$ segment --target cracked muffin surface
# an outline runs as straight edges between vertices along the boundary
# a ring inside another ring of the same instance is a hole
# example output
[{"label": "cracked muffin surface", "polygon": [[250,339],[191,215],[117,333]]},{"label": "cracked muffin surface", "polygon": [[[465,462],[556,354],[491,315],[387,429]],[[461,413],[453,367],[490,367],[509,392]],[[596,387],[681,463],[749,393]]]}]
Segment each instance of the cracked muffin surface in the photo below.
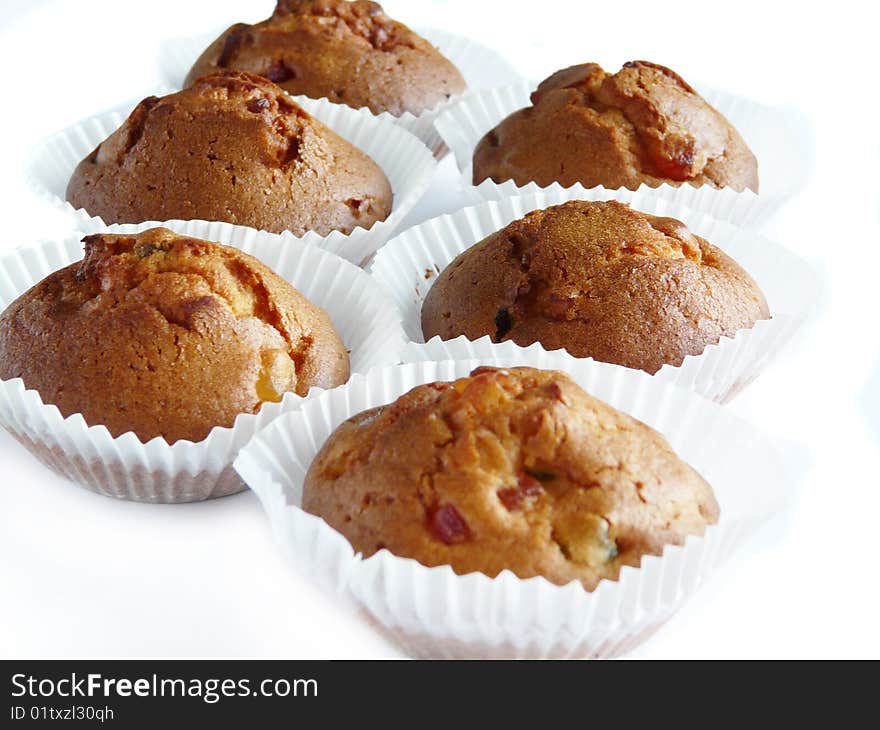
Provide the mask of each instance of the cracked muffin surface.
[{"label": "cracked muffin surface", "polygon": [[465,90],[466,84],[458,69],[429,42],[385,13],[379,4],[365,0],[279,0],[272,17],[254,25],[239,23],[230,27],[204,51],[188,74],[186,85],[203,75],[222,68],[239,69],[264,76],[291,93],[329,100],[356,108],[367,107],[374,113],[387,111],[396,116],[409,112],[416,115]]},{"label": "cracked muffin surface", "polygon": [[446,340],[462,335],[472,340],[488,335],[496,342],[510,340],[524,347],[538,341],[548,350],[564,348],[577,357],[588,357],[654,373],[665,364],[680,365],[686,356],[699,354],[709,345],[770,316],[764,295],[746,271],[717,247],[690,232],[680,221],[643,214],[617,202],[572,201],[531,213],[482,240],[456,257],[438,276],[422,304],[421,323],[425,340],[437,335]]},{"label": "cracked muffin surface", "polygon": [[719,509],[709,483],[676,455],[660,433],[586,393],[565,373],[522,367],[503,369],[481,367],[457,381],[421,384],[390,404],[360,413],[341,424],[322,447],[307,473],[303,491],[303,509],[321,517],[350,541],[355,550],[369,556],[382,548],[429,566],[450,565],[456,573],[482,572],[492,578],[507,568],[522,579],[540,575],[559,585],[578,580],[590,591],[603,579],[616,579],[622,565],[638,566],[643,555],[660,555],[665,545],[682,544],[688,535],[702,535],[706,526],[717,521]]},{"label": "cracked muffin surface", "polygon": [[473,156],[473,181],[475,185],[489,178],[499,183],[512,179],[519,187],[533,181],[544,188],[556,181],[566,188],[578,182],[586,187],[637,188],[643,183],[656,188],[661,183],[703,185],[758,191],[758,162],[736,129],[675,72],[658,64],[642,61],[627,62],[615,75],[605,72],[598,64],[588,63],[560,70],[543,81],[531,95],[532,106],[516,111],[487,133],[478,143]]},{"label": "cracked muffin surface", "polygon": [[202,78],[189,88],[160,98],[146,97],[120,127],[77,165],[67,187],[66,198],[74,207],[82,208],[110,223],[136,223],[153,220],[194,219],[223,221],[275,232],[288,230],[298,237],[311,230],[325,236],[336,229],[347,234],[360,225],[366,229],[390,215],[393,195],[390,184],[381,168],[368,156],[304,111],[273,83],[247,73],[228,71]]},{"label": "cracked muffin surface", "polygon": [[158,227],[135,235],[98,234],[84,237],[85,258],[48,276],[17,299],[0,316],[0,379],[22,378],[27,388],[37,390],[45,403],[57,406],[64,417],[80,412],[89,425],[105,425],[114,437],[131,430],[144,442],[161,435],[168,441],[204,439],[214,426],[231,426],[238,413],[256,413],[264,402],[278,402],[288,390],[304,396],[312,386],[330,388],[348,380],[349,356],[328,315],[255,258],[233,248],[176,234]]}]

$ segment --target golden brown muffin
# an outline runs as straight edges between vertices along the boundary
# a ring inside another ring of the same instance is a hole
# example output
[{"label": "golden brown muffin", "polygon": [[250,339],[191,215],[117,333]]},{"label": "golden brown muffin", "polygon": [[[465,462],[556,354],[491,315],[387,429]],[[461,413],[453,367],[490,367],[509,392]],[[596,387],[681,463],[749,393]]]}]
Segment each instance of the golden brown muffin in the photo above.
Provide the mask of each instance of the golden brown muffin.
[{"label": "golden brown muffin", "polygon": [[110,223],[135,223],[153,220],[196,219],[223,221],[276,232],[288,230],[299,236],[311,230],[325,236],[335,229],[347,233],[359,226],[366,228],[387,217],[392,207],[392,189],[382,169],[369,157],[301,109],[280,88],[262,78],[239,72],[225,72],[201,79],[191,88],[160,98],[145,98],[117,131],[112,134],[75,168],[65,195],[70,203]]},{"label": "golden brown muffin", "polygon": [[577,357],[589,357],[654,373],[665,364],[679,365],[687,355],[699,355],[706,346],[770,316],[766,302],[758,286],[739,265],[718,248],[690,232],[680,221],[643,214],[617,202],[573,201],[530,213],[464,251],[441,273],[425,298],[420,316],[426,340],[438,334],[444,340],[464,335],[472,341],[489,334],[495,342],[511,340],[523,347],[538,341],[549,350],[564,348]]},{"label": "golden brown muffin", "polygon": [[597,186],[636,189],[643,183],[653,187],[668,183],[758,190],[757,160],[734,127],[677,74],[663,66],[643,61],[627,62],[619,72],[610,75],[593,62],[560,70],[543,81],[531,96],[533,106],[514,112],[481,139],[473,155],[473,184],[489,178],[499,183],[512,179],[519,187],[533,181],[543,188],[557,181],[566,188],[578,182],[588,188]]},{"label": "golden brown muffin", "polygon": [[354,108],[367,107],[374,113],[387,111],[396,116],[409,112],[416,115],[465,90],[466,84],[458,69],[431,44],[404,25],[388,17],[379,4],[365,0],[279,0],[272,17],[255,25],[239,23],[232,26],[206,49],[188,74],[186,85],[203,75],[224,68],[239,69],[267,77],[289,92],[345,104]]},{"label": "golden brown muffin", "polygon": [[232,247],[177,235],[162,227],[131,235],[99,234],[85,237],[85,258],[52,274],[15,300],[0,316],[0,379],[22,378],[27,388],[37,390],[45,403],[56,405],[65,417],[80,412],[90,425],[104,424],[114,437],[131,430],[144,442],[159,435],[171,443],[180,439],[200,441],[216,426],[231,426],[238,413],[256,413],[264,402],[278,402],[288,390],[304,396],[312,386],[330,388],[348,380],[349,357],[327,314],[256,259]]},{"label": "golden brown muffin", "polygon": [[578,579],[590,591],[603,579],[616,579],[622,565],[638,566],[643,555],[660,555],[667,544],[681,545],[688,535],[701,535],[707,525],[716,522],[719,510],[710,486],[674,453],[660,433],[584,392],[565,373],[521,367],[504,370],[483,367],[458,380],[420,385],[391,404],[360,413],[337,427],[312,463],[304,484],[303,509],[319,516],[348,539],[356,550],[368,556],[382,548],[429,566],[450,565],[456,573],[481,572],[493,577],[507,568],[522,579],[540,575],[559,585]]}]

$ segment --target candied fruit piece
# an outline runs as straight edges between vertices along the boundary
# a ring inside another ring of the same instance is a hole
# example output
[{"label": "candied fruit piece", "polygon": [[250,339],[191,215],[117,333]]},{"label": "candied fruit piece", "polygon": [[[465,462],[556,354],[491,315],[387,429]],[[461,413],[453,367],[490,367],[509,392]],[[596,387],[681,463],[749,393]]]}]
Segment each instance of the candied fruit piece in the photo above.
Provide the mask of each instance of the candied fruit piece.
[{"label": "candied fruit piece", "polygon": [[257,379],[256,386],[257,396],[261,402],[280,402],[283,398],[284,393],[295,389],[296,378],[295,365],[289,354],[282,350],[269,350],[263,352],[261,359],[262,366]]},{"label": "candied fruit piece", "polygon": [[225,40],[219,57],[216,64],[221,68],[228,67],[244,43],[251,26],[241,23],[233,25]]},{"label": "candied fruit piece", "polygon": [[544,469],[533,467],[527,468],[524,470],[527,474],[541,482],[546,482],[554,480],[557,476],[555,472]]},{"label": "candied fruit piece", "polygon": [[544,492],[543,488],[540,482],[531,475],[524,473],[519,476],[517,486],[503,489],[498,491],[498,497],[509,511],[513,511],[519,509],[527,499],[538,496]]},{"label": "candied fruit piece", "polygon": [[270,66],[264,74],[266,78],[275,83],[280,84],[297,77],[296,71],[287,65],[284,61],[279,59]]},{"label": "candied fruit piece", "polygon": [[618,553],[616,542],[609,536],[609,522],[597,514],[586,512],[575,512],[563,516],[554,523],[553,537],[567,559],[579,564],[600,567],[614,559]]},{"label": "candied fruit piece", "polygon": [[498,310],[494,319],[494,323],[496,328],[494,339],[495,342],[500,342],[510,331],[512,327],[512,319],[509,310],[506,308],[502,308]]},{"label": "candied fruit piece", "polygon": [[261,98],[252,99],[247,104],[247,109],[253,113],[260,113],[268,109],[271,104],[269,100],[261,97]]},{"label": "candied fruit piece", "polygon": [[498,368],[491,366],[479,366],[470,372],[470,377],[475,377],[481,375],[487,375],[495,374],[508,375],[508,371],[502,368]]},{"label": "candied fruit piece", "polygon": [[691,179],[699,171],[695,169],[695,154],[692,143],[683,147],[668,149],[651,150],[651,161],[658,176],[678,181],[685,181]]},{"label": "candied fruit piece", "polygon": [[551,382],[546,387],[546,391],[551,397],[565,405],[570,405],[568,400],[563,392],[562,388],[558,382]]},{"label": "candied fruit piece", "polygon": [[453,505],[448,504],[432,508],[428,514],[428,525],[435,538],[448,545],[456,544],[466,541],[469,536],[469,530],[467,524],[457,509]]}]

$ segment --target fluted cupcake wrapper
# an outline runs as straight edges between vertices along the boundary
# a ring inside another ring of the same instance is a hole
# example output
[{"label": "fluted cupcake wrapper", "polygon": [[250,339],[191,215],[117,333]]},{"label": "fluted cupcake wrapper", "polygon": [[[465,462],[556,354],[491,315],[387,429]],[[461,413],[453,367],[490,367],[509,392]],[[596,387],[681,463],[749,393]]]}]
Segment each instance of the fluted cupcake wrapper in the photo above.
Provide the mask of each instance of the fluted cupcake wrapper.
[{"label": "fluted cupcake wrapper", "polygon": [[[521,75],[498,53],[466,37],[438,29],[424,28],[415,30],[439,49],[441,53],[457,67],[467,83],[469,92],[515,83],[521,80]],[[159,61],[161,78],[172,88],[180,88],[197,58],[222,31],[215,34],[169,40],[163,44]],[[397,117],[387,112],[372,115],[377,118],[394,123],[413,134],[425,144],[437,158],[443,156],[448,149],[434,126],[435,119],[462,97],[454,97],[416,116],[408,111]],[[297,101],[307,97],[294,96]]]},{"label": "fluted cupcake wrapper", "polygon": [[[203,500],[240,491],[246,487],[231,467],[235,455],[257,430],[281,414],[299,406],[305,399],[289,392],[280,403],[265,403],[257,414],[239,414],[231,427],[216,427],[200,442],[178,441],[172,444],[158,437],[144,444],[131,431],[114,438],[103,424],[87,424],[81,413],[64,417],[56,406],[43,402],[37,391],[28,389],[20,378],[0,382],[0,424],[45,464],[62,475],[98,493],[130,500],[152,502],[182,502]],[[261,260],[329,314],[350,355],[352,372],[362,372],[377,365],[396,362],[404,339],[398,312],[366,273],[352,264],[321,249],[238,226],[200,221],[173,221],[106,227],[109,232],[134,233],[160,224],[184,234],[237,247]],[[79,232],[64,240],[23,247],[0,259],[0,310],[52,272],[82,258],[83,248]]]},{"label": "fluted cupcake wrapper", "polygon": [[[716,90],[702,90],[703,97],[726,117],[741,134],[758,159],[760,190],[758,194],[749,190],[738,192],[728,188],[721,189],[705,186],[663,184],[653,189],[656,196],[664,200],[681,203],[695,210],[706,212],[721,220],[758,228],[803,187],[810,173],[811,163],[809,156],[811,130],[803,115],[791,108],[764,106],[751,100]],[[499,184],[490,179],[473,186],[473,153],[480,139],[491,129],[513,112],[531,105],[529,97],[537,83],[521,82],[469,95],[438,115],[434,127],[453,153],[462,176],[462,185],[470,202],[501,199],[505,197],[544,190],[555,193],[585,191],[584,186],[576,184],[567,189],[558,183],[544,188],[533,182],[519,187],[511,180]],[[625,201],[637,193],[623,189],[614,193]],[[534,145],[557,144],[554,140],[535,139]],[[638,192],[651,187],[643,184]],[[592,191],[605,190],[599,186]]]},{"label": "fluted cupcake wrapper", "polygon": [[[424,194],[430,182],[436,163],[428,149],[414,136],[399,126],[375,117],[366,110],[355,110],[323,100],[314,100],[297,96],[296,101],[309,113],[367,154],[383,169],[391,185],[394,197],[391,214],[383,221],[377,221],[368,229],[359,226],[347,234],[336,230],[325,236],[311,231],[298,238],[288,231],[279,234],[283,239],[316,245],[359,265],[368,260],[376,250],[390,238],[403,219]],[[72,226],[96,225],[88,222],[93,215],[84,209],[75,209],[65,198],[67,185],[76,165],[122,124],[138,101],[115,110],[92,117],[51,136],[37,146],[26,164],[25,177],[35,192],[50,203],[72,215]],[[170,89],[156,89],[153,94],[159,96],[171,93]],[[97,217],[98,226],[105,222]]]},{"label": "fluted cupcake wrapper", "polygon": [[[531,211],[575,199],[598,200],[615,199],[629,202],[632,208],[654,215],[674,217],[730,255],[751,274],[766,296],[772,317],[707,347],[702,354],[687,357],[680,366],[665,365],[654,377],[682,385],[718,402],[726,402],[748,385],[786,347],[815,309],[822,296],[818,277],[808,263],[783,247],[752,232],[670,200],[652,188],[642,188],[637,192],[556,188],[484,203],[432,219],[402,232],[381,249],[371,265],[371,274],[399,308],[410,343],[402,353],[405,361],[469,358],[492,354],[511,357],[523,350],[512,343],[493,343],[488,335],[473,342],[462,336],[445,342],[435,336],[425,345],[420,322],[422,304],[434,280],[456,256],[480,240]],[[530,345],[529,351],[543,350],[540,344]]]},{"label": "fluted cupcake wrapper", "polygon": [[[260,497],[280,544],[298,566],[327,589],[347,594],[360,604],[369,620],[412,655],[422,657],[605,657],[618,655],[639,643],[669,618],[744,539],[792,496],[796,485],[783,466],[778,453],[757,430],[705,399],[639,372],[564,355],[532,351],[513,359],[491,356],[467,360],[415,363],[379,368],[353,378],[343,387],[322,393],[260,431],[236,458],[235,468]],[[721,509],[721,518],[700,537],[689,537],[682,546],[668,546],[661,556],[645,556],[638,568],[624,567],[617,581],[604,580],[590,593],[577,582],[558,587],[541,577],[522,579],[507,571],[492,579],[482,574],[457,575],[447,566],[430,568],[383,550],[366,559],[355,552],[345,538],[319,518],[301,510],[302,487],[309,465],[327,438],[342,421],[366,409],[388,403],[419,384],[462,377],[481,364],[505,367],[520,365],[564,370],[589,392],[662,432],[677,452],[712,484]]]}]

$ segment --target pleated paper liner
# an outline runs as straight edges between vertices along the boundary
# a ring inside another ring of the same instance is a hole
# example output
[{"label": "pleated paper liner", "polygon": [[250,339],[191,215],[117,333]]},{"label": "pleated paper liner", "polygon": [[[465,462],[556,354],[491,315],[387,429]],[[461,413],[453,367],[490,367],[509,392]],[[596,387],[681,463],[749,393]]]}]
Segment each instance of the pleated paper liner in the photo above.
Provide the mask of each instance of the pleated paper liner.
[{"label": "pleated paper liner", "polygon": [[[261,499],[282,548],[302,569],[326,589],[346,594],[357,601],[373,623],[417,657],[613,657],[636,645],[666,621],[765,519],[777,511],[792,494],[794,486],[774,448],[760,433],[719,406],[685,390],[636,371],[554,353],[530,351],[513,360],[489,356],[469,360],[415,363],[379,368],[352,378],[346,385],[309,399],[298,411],[286,414],[259,432],[237,457],[234,466]],[[316,453],[339,423],[358,412],[392,401],[418,384],[462,378],[478,365],[526,365],[564,370],[591,394],[632,415],[663,433],[677,453],[711,483],[721,508],[721,518],[700,537],[689,537],[682,546],[668,546],[661,556],[644,556],[639,568],[624,567],[617,581],[603,580],[594,592],[587,592],[577,581],[561,587],[541,578],[520,579],[507,570],[494,579],[481,574],[456,575],[448,566],[430,568],[383,550],[364,560],[340,533],[300,508],[304,478]]]},{"label": "pleated paper liner", "polygon": [[[462,251],[531,211],[575,199],[619,199],[630,203],[632,208],[651,214],[674,217],[733,257],[753,276],[767,298],[772,317],[707,347],[702,354],[687,357],[680,366],[665,365],[654,377],[680,384],[718,402],[727,402],[751,382],[785,348],[814,310],[820,293],[819,279],[809,265],[790,251],[753,232],[716,219],[669,199],[654,189],[644,188],[636,192],[555,188],[497,201],[489,201],[423,222],[397,236],[379,251],[371,266],[371,273],[383,290],[388,293],[401,312],[406,333],[411,342],[404,352],[404,360],[451,359],[483,356],[493,353],[512,355],[520,349],[511,343],[494,344],[488,335],[472,343],[463,337],[444,342],[435,337],[425,345],[420,320],[422,303],[438,274]],[[543,349],[537,343],[528,349]]]},{"label": "pleated paper liner", "polygon": [[[764,223],[802,188],[809,176],[811,163],[805,152],[809,148],[810,128],[802,115],[790,108],[764,106],[754,101],[715,90],[706,90],[701,94],[737,128],[758,159],[760,190],[758,194],[748,190],[741,192],[702,186],[664,184],[654,189],[657,197],[708,213],[721,220],[757,227]],[[536,182],[518,186],[511,180],[499,184],[489,179],[473,186],[472,161],[474,149],[483,135],[514,111],[532,105],[528,97],[537,84],[521,81],[515,84],[470,95],[436,117],[435,128],[453,153],[462,176],[462,184],[470,201],[495,200],[523,193],[534,193],[542,189]],[[556,193],[566,191],[558,182],[544,190]],[[557,144],[555,140],[535,139],[534,145]],[[577,184],[568,189],[573,192],[586,190],[582,185]],[[623,189],[621,200],[634,193]]]},{"label": "pleated paper liner", "polygon": [[[114,438],[103,424],[87,424],[80,413],[64,418],[56,406],[43,402],[37,391],[27,389],[20,378],[0,382],[0,424],[45,464],[58,473],[98,493],[131,500],[150,502],[178,502],[197,501],[239,492],[246,487],[231,466],[234,456],[255,432],[280,414],[296,408],[305,399],[289,392],[280,403],[265,403],[257,414],[240,414],[231,427],[215,427],[202,442],[178,441],[171,444],[157,437],[145,444],[130,432]],[[321,249],[294,241],[278,242],[278,237],[241,227],[198,221],[174,221],[161,224],[183,234],[233,245],[257,257],[291,283],[310,300],[327,311],[350,353],[352,372],[364,371],[374,366],[395,362],[404,338],[398,313],[366,273],[357,267]],[[83,257],[82,235],[78,233],[64,240],[23,247],[0,259],[0,311],[15,299],[49,274]],[[109,227],[110,232],[131,233],[153,227],[155,223]]]},{"label": "pleated paper liner", "polygon": [[[392,211],[386,220],[376,222],[369,230],[359,226],[347,235],[336,230],[325,237],[310,231],[299,239],[289,232],[280,234],[291,241],[299,240],[318,246],[357,264],[365,262],[390,237],[406,215],[416,204],[429,185],[436,164],[431,154],[421,142],[401,127],[375,117],[366,110],[357,110],[325,101],[303,98],[296,99],[304,109],[371,157],[384,171],[391,185],[394,196]],[[102,141],[122,124],[138,101],[134,101],[120,108],[88,119],[51,136],[36,147],[26,165],[25,177],[38,194],[71,213],[74,226],[93,214],[75,210],[65,199],[67,185],[76,165]],[[159,96],[171,93],[167,88],[153,92]]]},{"label": "pleated paper liner", "polygon": [[[426,28],[415,30],[439,49],[459,70],[467,83],[469,92],[492,88],[521,81],[521,76],[501,55],[469,38],[437,29]],[[168,40],[162,44],[159,66],[163,82],[174,88],[181,88],[187,74],[198,57],[224,30],[219,28],[215,34]],[[451,107],[461,97],[453,97],[434,108],[417,115],[407,112],[398,117],[384,111],[374,117],[395,123],[415,135],[439,158],[448,150],[434,126],[434,121],[440,113]],[[296,96],[297,101],[304,97]]]}]

